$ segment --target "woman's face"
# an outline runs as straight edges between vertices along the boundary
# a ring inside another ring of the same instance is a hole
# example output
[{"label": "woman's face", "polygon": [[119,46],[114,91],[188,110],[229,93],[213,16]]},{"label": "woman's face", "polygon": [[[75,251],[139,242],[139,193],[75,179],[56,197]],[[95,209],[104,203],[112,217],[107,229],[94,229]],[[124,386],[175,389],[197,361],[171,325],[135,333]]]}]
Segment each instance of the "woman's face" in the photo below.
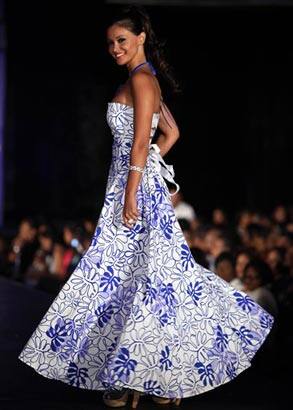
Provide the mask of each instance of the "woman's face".
[{"label": "woman's face", "polygon": [[235,270],[236,270],[236,274],[239,279],[242,279],[246,265],[249,263],[250,259],[247,254],[240,254],[237,256]]},{"label": "woman's face", "polygon": [[270,267],[273,272],[277,267],[281,260],[279,253],[275,250],[271,250],[267,255],[266,261]]},{"label": "woman's face", "polygon": [[234,277],[234,268],[232,263],[228,260],[222,260],[222,261],[218,263],[216,270],[218,275],[223,279],[228,282],[230,282]]},{"label": "woman's face", "polygon": [[115,60],[118,65],[122,65],[127,64],[133,60],[136,56],[140,45],[142,45],[144,41],[145,37],[145,32],[138,35],[133,34],[133,33],[125,28],[115,24],[108,28],[107,33],[107,38],[108,50],[110,54]]},{"label": "woman's face", "polygon": [[226,220],[224,212],[220,209],[214,209],[213,212],[212,218],[214,223],[217,224],[224,224]]},{"label": "woman's face", "polygon": [[273,215],[276,222],[279,223],[284,223],[286,222],[287,214],[286,210],[284,206],[277,206],[274,211]]},{"label": "woman's face", "polygon": [[251,223],[252,217],[250,213],[246,211],[243,211],[240,217],[239,223],[238,225],[243,228],[245,228]]},{"label": "woman's face", "polygon": [[72,239],[73,239],[73,232],[69,229],[66,227],[64,227],[63,232],[63,238],[64,242],[68,245],[70,244]]},{"label": "woman's face", "polygon": [[41,246],[42,249],[46,251],[50,251],[51,250],[53,246],[53,242],[52,239],[45,236],[40,236],[39,239]]},{"label": "woman's face", "polygon": [[251,291],[256,289],[260,287],[261,285],[261,281],[258,273],[253,267],[249,267],[244,274],[243,281],[246,289]]}]

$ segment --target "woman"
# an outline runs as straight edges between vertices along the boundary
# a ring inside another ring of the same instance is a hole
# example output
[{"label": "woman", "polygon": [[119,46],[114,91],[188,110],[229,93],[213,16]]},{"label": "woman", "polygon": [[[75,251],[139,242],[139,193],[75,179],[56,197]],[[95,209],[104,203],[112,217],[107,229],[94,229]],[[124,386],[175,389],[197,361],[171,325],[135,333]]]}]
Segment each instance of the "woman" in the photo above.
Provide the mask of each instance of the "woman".
[{"label": "woman", "polygon": [[245,293],[247,294],[267,311],[271,313],[275,318],[278,314],[278,308],[277,303],[274,296],[267,285],[271,283],[271,272],[269,267],[266,263],[261,260],[256,260],[251,261],[247,264],[244,270],[243,280],[244,288]]},{"label": "woman", "polygon": [[[107,30],[109,52],[119,66],[126,66],[130,77],[108,105],[107,120],[113,135],[113,152],[104,205],[90,246],[18,357],[44,375],[84,389],[106,390],[103,397],[106,404],[115,407],[125,406],[129,393],[133,393],[132,407],[136,408],[140,394],[149,394],[157,403],[180,402],[181,397],[188,397],[205,392],[229,381],[251,365],[250,361],[267,336],[273,324],[273,317],[243,293],[236,290],[214,273],[196,263],[190,252],[175,216],[168,189],[163,177],[174,182],[172,169],[161,160],[179,137],[178,127],[162,98],[160,87],[153,64],[174,85],[168,66],[162,58],[147,15],[142,8],[130,7],[112,21]],[[155,146],[150,144],[157,127],[160,132]]]}]

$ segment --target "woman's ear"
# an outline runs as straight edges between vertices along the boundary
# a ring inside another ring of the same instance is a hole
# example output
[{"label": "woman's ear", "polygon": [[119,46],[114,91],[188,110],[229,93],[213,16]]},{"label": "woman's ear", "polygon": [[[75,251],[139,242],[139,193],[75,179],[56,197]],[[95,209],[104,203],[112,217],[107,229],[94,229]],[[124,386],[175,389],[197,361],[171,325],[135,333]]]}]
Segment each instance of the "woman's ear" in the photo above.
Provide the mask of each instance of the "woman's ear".
[{"label": "woman's ear", "polygon": [[139,35],[139,44],[142,45],[144,44],[146,38],[146,34],[145,32],[141,32]]}]

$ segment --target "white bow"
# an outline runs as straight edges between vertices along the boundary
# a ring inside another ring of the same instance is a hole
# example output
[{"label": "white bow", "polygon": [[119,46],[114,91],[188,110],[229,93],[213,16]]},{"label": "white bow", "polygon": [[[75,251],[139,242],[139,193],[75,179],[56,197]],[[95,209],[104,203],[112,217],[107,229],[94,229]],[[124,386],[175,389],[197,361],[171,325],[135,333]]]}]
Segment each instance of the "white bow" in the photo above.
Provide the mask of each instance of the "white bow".
[{"label": "white bow", "polygon": [[156,171],[160,173],[164,179],[165,179],[170,183],[175,185],[177,190],[173,193],[169,195],[174,196],[179,190],[180,188],[178,184],[174,181],[175,174],[173,166],[171,165],[166,164],[159,152],[159,147],[155,144],[151,144],[150,147],[150,158],[155,167]]}]

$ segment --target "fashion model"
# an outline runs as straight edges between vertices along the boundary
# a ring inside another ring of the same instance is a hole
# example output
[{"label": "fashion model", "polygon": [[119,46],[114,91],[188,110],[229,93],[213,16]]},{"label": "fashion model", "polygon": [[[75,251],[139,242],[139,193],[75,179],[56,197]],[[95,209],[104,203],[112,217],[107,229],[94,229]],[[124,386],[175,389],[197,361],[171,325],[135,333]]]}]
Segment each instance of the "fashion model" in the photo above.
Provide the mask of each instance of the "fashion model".
[{"label": "fashion model", "polygon": [[[112,101],[108,103],[107,120],[113,136],[113,151],[104,204],[89,248],[85,251],[76,268],[60,291],[19,355],[19,359],[47,378],[55,379],[79,388],[104,391],[103,400],[109,407],[123,407],[131,397],[131,407],[136,408],[140,395],[150,395],[157,404],[173,403],[179,405],[181,399],[200,394],[230,381],[250,366],[252,359],[267,337],[275,319],[247,295],[196,262],[192,256],[176,218],[165,179],[174,184],[173,168],[165,164],[163,157],[179,138],[179,129],[162,96],[158,72],[169,81],[170,86],[177,87],[168,65],[161,55],[159,44],[152,29],[149,17],[143,8],[132,6],[125,9],[109,23],[107,30],[108,50],[115,63],[127,70],[127,80],[117,91]],[[156,145],[151,143],[157,131]]]}]

